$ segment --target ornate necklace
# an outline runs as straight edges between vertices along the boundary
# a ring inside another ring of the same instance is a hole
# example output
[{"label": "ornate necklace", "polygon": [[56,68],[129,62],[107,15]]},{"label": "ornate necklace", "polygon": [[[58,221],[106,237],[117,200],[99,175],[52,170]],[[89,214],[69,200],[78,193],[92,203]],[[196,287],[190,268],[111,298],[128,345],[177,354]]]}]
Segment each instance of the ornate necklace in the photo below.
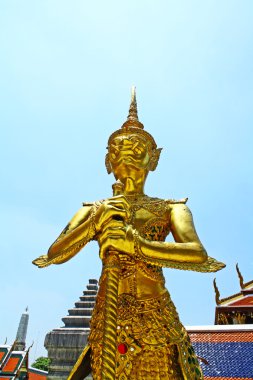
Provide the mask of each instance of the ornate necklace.
[{"label": "ornate necklace", "polygon": [[142,193],[134,193],[136,194],[131,194],[125,195],[125,197],[130,203],[134,203],[139,201],[143,201],[143,200],[148,198],[148,196]]}]

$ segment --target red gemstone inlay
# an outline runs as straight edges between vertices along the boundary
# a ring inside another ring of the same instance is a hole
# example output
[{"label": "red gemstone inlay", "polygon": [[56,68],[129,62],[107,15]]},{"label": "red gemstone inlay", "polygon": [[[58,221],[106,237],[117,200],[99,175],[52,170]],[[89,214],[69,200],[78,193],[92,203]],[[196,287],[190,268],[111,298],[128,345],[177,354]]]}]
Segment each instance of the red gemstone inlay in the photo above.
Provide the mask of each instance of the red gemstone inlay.
[{"label": "red gemstone inlay", "polygon": [[128,349],[128,346],[126,344],[122,343],[121,342],[118,346],[118,350],[120,354],[124,354],[123,355],[127,353]]}]

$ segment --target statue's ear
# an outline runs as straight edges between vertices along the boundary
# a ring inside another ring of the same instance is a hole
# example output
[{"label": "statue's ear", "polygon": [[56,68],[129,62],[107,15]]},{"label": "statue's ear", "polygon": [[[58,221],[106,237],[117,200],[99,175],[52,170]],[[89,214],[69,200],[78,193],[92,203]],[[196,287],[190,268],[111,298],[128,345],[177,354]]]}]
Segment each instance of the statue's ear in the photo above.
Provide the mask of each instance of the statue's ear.
[{"label": "statue's ear", "polygon": [[112,172],[112,170],[109,158],[109,153],[107,153],[105,157],[105,164],[107,171],[108,174],[111,174]]},{"label": "statue's ear", "polygon": [[149,165],[149,169],[150,171],[154,171],[156,169],[160,156],[162,149],[163,148],[160,148],[153,150],[152,156],[151,156]]}]

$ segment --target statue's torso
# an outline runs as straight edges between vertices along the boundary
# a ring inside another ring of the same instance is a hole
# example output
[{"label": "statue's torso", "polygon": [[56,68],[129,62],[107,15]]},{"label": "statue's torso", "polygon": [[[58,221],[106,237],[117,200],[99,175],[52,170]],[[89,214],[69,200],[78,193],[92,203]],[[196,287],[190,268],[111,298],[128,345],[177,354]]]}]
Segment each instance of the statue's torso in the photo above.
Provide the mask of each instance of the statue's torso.
[{"label": "statue's torso", "polygon": [[[125,294],[131,295],[136,299],[146,299],[161,296],[166,290],[164,284],[164,279],[162,269],[146,263],[142,261],[138,261],[133,257],[124,254],[120,254],[120,278],[118,286],[118,295]],[[170,201],[163,200],[156,198],[145,197],[129,200],[131,205],[130,209],[131,211],[130,223],[139,233],[144,239],[155,241],[164,241],[170,232],[170,218],[171,208]],[[100,283],[99,295],[103,297],[105,295],[106,281],[106,275],[102,272]]]},{"label": "statue's torso", "polygon": [[[116,370],[116,379],[123,379],[144,380],[148,379],[185,380],[202,379],[201,371],[197,368],[197,361],[186,332],[179,319],[175,308],[166,289],[162,269],[125,254],[119,254],[120,260],[120,272],[119,276],[117,305]],[[147,197],[143,202],[132,202],[130,223],[145,239],[155,241],[164,241],[169,233],[171,225],[170,220],[171,211],[173,207],[173,201],[166,201]],[[89,339],[92,349],[92,365],[94,379],[101,380],[100,366],[102,361],[103,334],[105,327],[106,292],[108,267],[103,266],[99,290],[91,322],[91,331]],[[191,364],[186,359],[186,354],[190,353]]]}]

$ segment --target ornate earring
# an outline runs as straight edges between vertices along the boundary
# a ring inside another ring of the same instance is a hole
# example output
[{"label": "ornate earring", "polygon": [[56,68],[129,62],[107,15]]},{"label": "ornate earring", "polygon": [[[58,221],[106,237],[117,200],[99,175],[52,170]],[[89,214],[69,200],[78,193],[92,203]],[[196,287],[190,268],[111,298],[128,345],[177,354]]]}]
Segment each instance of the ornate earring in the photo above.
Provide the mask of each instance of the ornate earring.
[{"label": "ornate earring", "polygon": [[107,153],[105,157],[105,164],[107,171],[108,174],[111,174],[112,172],[111,166],[109,158],[109,154]]},{"label": "ornate earring", "polygon": [[162,149],[163,148],[159,148],[155,150],[153,150],[153,153],[151,159],[150,157],[149,169],[150,171],[154,171],[156,169],[160,156]]}]

